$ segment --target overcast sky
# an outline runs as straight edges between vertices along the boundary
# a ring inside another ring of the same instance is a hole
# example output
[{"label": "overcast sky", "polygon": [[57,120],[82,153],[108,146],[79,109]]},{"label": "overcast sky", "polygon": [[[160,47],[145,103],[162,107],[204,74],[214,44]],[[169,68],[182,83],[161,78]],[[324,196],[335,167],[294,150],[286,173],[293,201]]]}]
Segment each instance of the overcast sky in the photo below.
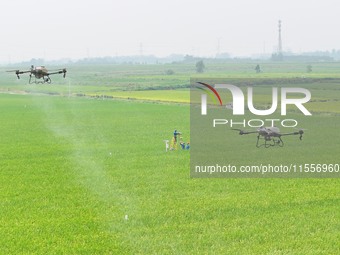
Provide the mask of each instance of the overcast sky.
[{"label": "overcast sky", "polygon": [[9,0],[0,2],[0,31],[1,35],[0,52],[0,62],[5,63],[38,58],[52,59],[69,58],[74,59],[87,57],[150,54],[165,56],[173,53],[203,56],[215,56],[217,52],[227,52],[235,56],[243,56],[252,54],[271,53],[276,49],[278,38],[278,20],[282,19],[282,29],[283,49],[296,52],[307,51],[340,49],[340,1],[336,0],[228,0],[172,0],[166,1],[156,0],[43,0]]}]

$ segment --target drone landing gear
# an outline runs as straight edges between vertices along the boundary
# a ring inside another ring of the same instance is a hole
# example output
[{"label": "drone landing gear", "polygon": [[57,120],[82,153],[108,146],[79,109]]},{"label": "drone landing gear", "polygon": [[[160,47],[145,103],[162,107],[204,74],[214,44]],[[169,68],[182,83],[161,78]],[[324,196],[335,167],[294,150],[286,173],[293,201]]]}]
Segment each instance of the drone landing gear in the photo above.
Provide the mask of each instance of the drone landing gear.
[{"label": "drone landing gear", "polygon": [[257,137],[257,140],[256,147],[259,148],[263,146],[266,148],[272,147],[275,146],[283,147],[284,145],[284,143],[281,137],[273,138],[267,137],[263,137],[262,139],[264,139],[264,143],[259,143],[259,139],[260,141],[261,137],[259,134]]},{"label": "drone landing gear", "polygon": [[[46,83],[50,84],[51,82],[51,78],[48,76],[44,76],[40,78],[37,79],[35,76],[33,81],[32,76],[33,75],[30,75],[29,82],[29,84],[42,84]],[[42,80],[39,79],[43,78],[42,79]]]}]

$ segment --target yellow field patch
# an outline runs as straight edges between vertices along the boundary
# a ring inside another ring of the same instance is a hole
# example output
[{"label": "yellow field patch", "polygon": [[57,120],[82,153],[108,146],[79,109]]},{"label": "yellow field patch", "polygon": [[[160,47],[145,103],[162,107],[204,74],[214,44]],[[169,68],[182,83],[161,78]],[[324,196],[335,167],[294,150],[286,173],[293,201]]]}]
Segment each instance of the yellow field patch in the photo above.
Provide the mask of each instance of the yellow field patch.
[{"label": "yellow field patch", "polygon": [[[146,90],[144,91],[123,91],[109,92],[105,92],[106,97],[107,96],[111,96],[115,98],[134,99],[142,100],[159,101],[170,102],[189,103],[190,101],[190,91],[188,90]],[[96,94],[92,93],[91,96],[101,96],[100,92]]]}]

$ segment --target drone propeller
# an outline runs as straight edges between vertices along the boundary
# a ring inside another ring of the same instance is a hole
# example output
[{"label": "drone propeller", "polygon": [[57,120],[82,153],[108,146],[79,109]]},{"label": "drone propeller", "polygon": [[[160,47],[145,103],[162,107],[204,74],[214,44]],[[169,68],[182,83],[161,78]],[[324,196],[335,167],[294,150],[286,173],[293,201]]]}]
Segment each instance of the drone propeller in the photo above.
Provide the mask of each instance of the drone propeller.
[{"label": "drone propeller", "polygon": [[20,79],[19,74],[19,70],[9,70],[5,72],[15,72],[16,74],[18,79]]}]

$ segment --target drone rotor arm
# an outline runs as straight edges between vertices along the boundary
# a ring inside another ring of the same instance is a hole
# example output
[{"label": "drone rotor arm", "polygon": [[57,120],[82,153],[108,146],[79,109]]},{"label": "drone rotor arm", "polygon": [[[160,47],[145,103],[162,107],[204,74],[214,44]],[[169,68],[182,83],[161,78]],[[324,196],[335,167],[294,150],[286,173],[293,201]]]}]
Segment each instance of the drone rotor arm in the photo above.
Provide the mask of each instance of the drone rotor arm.
[{"label": "drone rotor arm", "polygon": [[249,134],[260,133],[258,131],[243,131],[243,134]]},{"label": "drone rotor arm", "polygon": [[258,131],[246,131],[239,129],[233,129],[231,130],[239,131],[239,135],[243,135],[247,134],[258,133]]},{"label": "drone rotor arm", "polygon": [[293,132],[291,133],[281,133],[279,134],[280,138],[282,136],[297,135],[299,134],[299,132]]},{"label": "drone rotor arm", "polygon": [[31,71],[32,70],[26,71],[14,70],[10,70],[5,72],[15,72],[16,75],[19,80],[20,78],[19,74],[20,75],[26,73],[30,73]]},{"label": "drone rotor arm", "polygon": [[280,138],[281,136],[296,135],[300,135],[299,139],[302,140],[302,135],[303,137],[304,131],[303,130],[299,130],[299,131],[288,133],[286,133],[280,134]]},{"label": "drone rotor arm", "polygon": [[13,70],[9,70],[11,71],[5,71],[8,72],[15,72],[17,74],[22,74],[31,72],[31,70],[27,71]]},{"label": "drone rotor arm", "polygon": [[63,74],[63,78],[65,78],[67,70],[64,68],[65,69],[61,69],[58,71],[53,72],[45,74],[48,76],[48,75],[59,74]]},{"label": "drone rotor arm", "polygon": [[45,74],[46,76],[56,74],[60,74],[64,72],[61,71],[57,71],[59,72],[50,72]]}]

